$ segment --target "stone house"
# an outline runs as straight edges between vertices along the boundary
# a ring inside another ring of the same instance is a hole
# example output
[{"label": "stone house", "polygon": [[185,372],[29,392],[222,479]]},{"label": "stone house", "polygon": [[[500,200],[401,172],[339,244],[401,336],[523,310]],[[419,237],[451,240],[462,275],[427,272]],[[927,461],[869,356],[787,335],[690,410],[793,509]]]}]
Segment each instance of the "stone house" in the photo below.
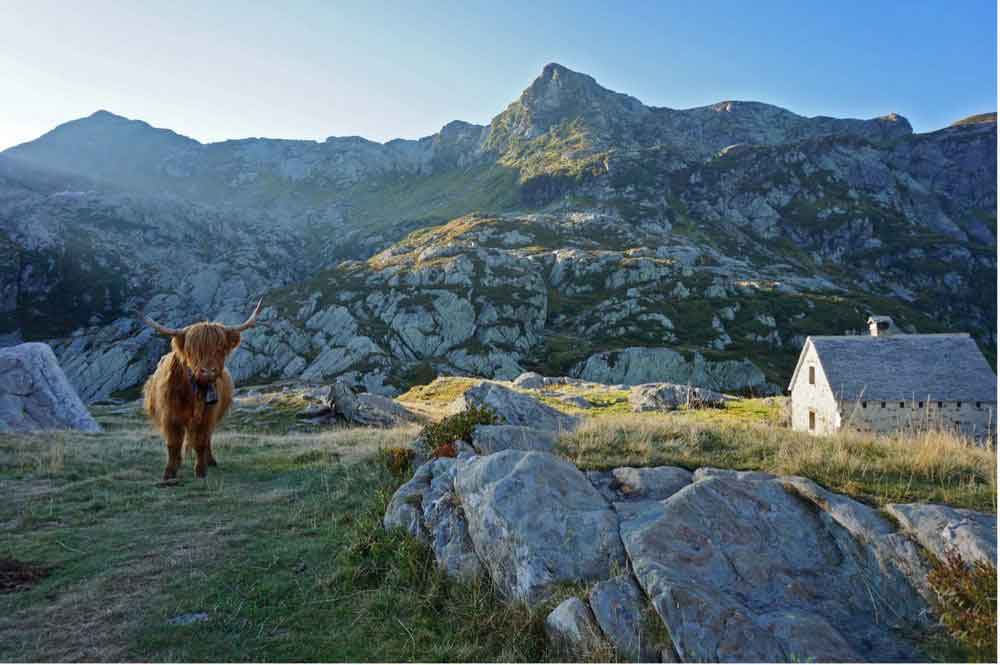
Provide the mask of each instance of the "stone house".
[{"label": "stone house", "polygon": [[883,432],[914,425],[931,424],[957,428],[964,433],[984,438],[996,432],[997,377],[968,333],[936,334],[902,334],[889,317],[871,317],[868,321],[869,335],[811,336],[806,339],[790,383],[792,429],[819,434],[833,433],[846,427]]}]

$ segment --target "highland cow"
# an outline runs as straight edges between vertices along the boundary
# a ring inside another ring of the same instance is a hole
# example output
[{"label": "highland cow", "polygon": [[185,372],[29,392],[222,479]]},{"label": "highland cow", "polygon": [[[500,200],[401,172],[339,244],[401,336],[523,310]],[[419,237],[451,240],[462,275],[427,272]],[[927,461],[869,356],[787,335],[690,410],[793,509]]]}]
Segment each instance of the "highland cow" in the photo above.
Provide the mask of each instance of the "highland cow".
[{"label": "highland cow", "polygon": [[183,445],[196,454],[195,476],[205,478],[208,466],[217,466],[212,450],[211,435],[233,401],[234,385],[231,376],[224,366],[226,358],[240,344],[241,332],[254,326],[263,304],[261,300],[248,320],[239,326],[227,326],[217,323],[199,322],[180,329],[168,328],[147,317],[142,318],[152,328],[171,338],[171,350],[161,358],[155,371],[143,387],[144,405],[149,417],[164,436],[169,458],[162,478],[166,482],[176,479]]}]

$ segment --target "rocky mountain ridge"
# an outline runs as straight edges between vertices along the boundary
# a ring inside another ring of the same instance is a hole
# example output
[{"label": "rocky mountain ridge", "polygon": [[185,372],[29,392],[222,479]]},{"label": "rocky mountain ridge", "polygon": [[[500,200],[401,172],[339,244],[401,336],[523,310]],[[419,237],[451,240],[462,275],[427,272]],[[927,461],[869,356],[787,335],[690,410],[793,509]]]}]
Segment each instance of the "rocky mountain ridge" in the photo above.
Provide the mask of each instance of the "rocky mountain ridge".
[{"label": "rocky mountain ridge", "polygon": [[550,63],[522,95],[486,127],[454,121],[429,138],[380,144],[353,136],[323,142],[252,139],[206,144],[104,112],[60,126],[37,140],[0,153],[0,302],[5,340],[48,339],[84,399],[102,398],[137,385],[165,345],[136,323],[139,307],[174,326],[205,318],[240,319],[253,297],[266,296],[265,322],[232,358],[237,379],[289,377],[301,373],[326,380],[345,373],[370,389],[389,392],[442,372],[509,378],[528,368],[555,374],[608,370],[620,351],[629,350],[630,365],[712,367],[712,363],[752,363],[730,390],[781,386],[804,335],[859,330],[869,312],[887,313],[918,331],[969,330],[992,357],[996,347],[996,114],[968,119],[938,131],[919,135],[896,113],[870,120],[807,118],[767,104],[731,101],[688,110],[657,108],[601,87],[590,77]]}]

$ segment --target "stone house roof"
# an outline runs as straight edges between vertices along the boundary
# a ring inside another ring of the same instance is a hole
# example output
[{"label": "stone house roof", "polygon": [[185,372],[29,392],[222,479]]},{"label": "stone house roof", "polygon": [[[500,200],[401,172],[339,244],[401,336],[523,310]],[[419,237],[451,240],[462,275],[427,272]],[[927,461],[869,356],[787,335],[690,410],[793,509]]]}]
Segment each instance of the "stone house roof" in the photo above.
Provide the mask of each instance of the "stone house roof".
[{"label": "stone house roof", "polygon": [[966,333],[950,334],[923,334],[877,337],[865,335],[849,336],[812,336],[807,338],[789,387],[794,385],[810,344],[815,348],[820,363],[835,396],[841,400],[906,400],[992,402],[997,401],[997,383],[996,376],[972,338]]}]

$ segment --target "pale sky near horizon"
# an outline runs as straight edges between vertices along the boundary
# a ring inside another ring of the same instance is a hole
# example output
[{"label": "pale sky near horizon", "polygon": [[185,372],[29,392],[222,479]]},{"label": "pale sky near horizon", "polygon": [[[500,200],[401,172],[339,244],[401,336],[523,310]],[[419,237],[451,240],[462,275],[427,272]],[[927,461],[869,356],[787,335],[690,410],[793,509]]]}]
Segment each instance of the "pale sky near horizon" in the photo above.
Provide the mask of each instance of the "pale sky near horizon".
[{"label": "pale sky near horizon", "polygon": [[618,3],[559,0],[524,2],[375,2],[290,0],[286,2],[145,2],[0,0],[0,150],[33,139],[61,123],[104,109],[207,142],[252,136],[316,139],[357,134],[376,141],[427,136],[455,118],[483,124],[507,107],[551,60],[594,76],[602,86],[635,96],[648,105],[689,108],[732,98],[778,104],[800,114],[867,118],[898,111],[919,131],[931,131],[971,114],[997,110],[997,4],[988,0],[836,2],[774,0],[755,3],[714,0]]}]

